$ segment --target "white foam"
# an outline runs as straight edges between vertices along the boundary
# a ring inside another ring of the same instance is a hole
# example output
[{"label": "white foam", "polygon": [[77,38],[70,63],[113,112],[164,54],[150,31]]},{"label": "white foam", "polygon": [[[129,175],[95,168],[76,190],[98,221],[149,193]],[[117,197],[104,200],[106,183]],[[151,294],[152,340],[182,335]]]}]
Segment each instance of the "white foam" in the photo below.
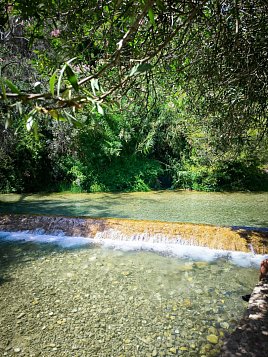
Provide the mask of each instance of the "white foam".
[{"label": "white foam", "polygon": [[48,235],[39,230],[33,233],[25,232],[0,232],[0,239],[8,241],[27,242],[46,243],[55,244],[64,248],[69,248],[82,246],[92,244],[92,239],[81,237],[73,237],[65,236],[61,231],[56,235]]},{"label": "white foam", "polygon": [[55,244],[64,248],[69,248],[86,246],[92,244],[99,244],[106,248],[127,251],[151,251],[179,258],[197,260],[211,262],[221,258],[231,261],[233,264],[244,267],[258,267],[261,261],[268,256],[256,254],[216,249],[212,249],[205,247],[193,245],[193,241],[190,245],[181,238],[171,240],[160,235],[151,237],[147,234],[135,235],[130,238],[126,238],[119,232],[113,231],[109,231],[97,234],[95,238],[74,237],[66,236],[61,232],[57,232],[57,235],[49,235],[40,230],[34,233],[26,232],[0,232],[0,240],[25,242],[48,243]]}]

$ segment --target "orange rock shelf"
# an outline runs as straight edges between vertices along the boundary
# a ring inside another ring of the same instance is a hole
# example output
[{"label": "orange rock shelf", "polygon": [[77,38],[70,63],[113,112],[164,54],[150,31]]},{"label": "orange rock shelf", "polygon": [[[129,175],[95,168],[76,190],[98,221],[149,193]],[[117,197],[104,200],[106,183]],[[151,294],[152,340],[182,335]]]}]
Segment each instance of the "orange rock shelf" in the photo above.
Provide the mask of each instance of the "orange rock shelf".
[{"label": "orange rock shelf", "polygon": [[5,214],[0,216],[0,231],[19,231],[28,230],[32,231],[42,228],[49,234],[59,231],[63,231],[66,235],[75,236],[81,236],[94,238],[97,233],[113,230],[122,234],[127,238],[136,235],[145,234],[149,237],[157,236],[171,238],[180,238],[191,244],[210,247],[210,248],[249,252],[249,245],[251,243],[256,253],[263,254],[268,253],[268,232],[264,232],[256,230],[249,230],[243,229],[235,230],[229,227],[224,227],[201,224],[153,221],[123,219],[115,218],[100,218],[52,216],[36,215]]}]

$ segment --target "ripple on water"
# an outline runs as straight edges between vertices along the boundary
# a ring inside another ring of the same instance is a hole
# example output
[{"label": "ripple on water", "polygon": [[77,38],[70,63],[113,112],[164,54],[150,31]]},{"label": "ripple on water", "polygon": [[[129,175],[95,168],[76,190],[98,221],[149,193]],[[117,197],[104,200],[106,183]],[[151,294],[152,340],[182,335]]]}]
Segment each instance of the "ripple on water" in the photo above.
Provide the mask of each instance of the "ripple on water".
[{"label": "ripple on water", "polygon": [[257,278],[257,270],[234,266],[223,259],[212,262],[197,262],[168,257],[147,251],[127,252],[92,246],[86,248],[64,249],[51,244],[19,243],[2,242],[0,246],[1,268],[0,332],[1,336],[0,349],[1,355],[48,356],[173,356],[213,356],[219,348],[224,335],[232,330],[246,308],[240,296],[251,291]]}]

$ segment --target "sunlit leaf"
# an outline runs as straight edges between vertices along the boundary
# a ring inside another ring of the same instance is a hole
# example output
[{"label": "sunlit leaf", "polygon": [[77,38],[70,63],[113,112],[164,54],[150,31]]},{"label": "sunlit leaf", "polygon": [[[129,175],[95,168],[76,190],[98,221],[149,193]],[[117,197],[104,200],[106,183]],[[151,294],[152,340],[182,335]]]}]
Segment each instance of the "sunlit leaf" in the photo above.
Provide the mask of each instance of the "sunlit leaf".
[{"label": "sunlit leaf", "polygon": [[139,65],[135,65],[131,70],[129,74],[129,76],[132,76],[136,74],[137,72],[137,68],[138,70]]},{"label": "sunlit leaf", "polygon": [[58,98],[60,96],[61,88],[62,81],[63,75],[67,66],[67,64],[64,64],[61,70],[60,71],[60,72],[57,85],[57,94]]},{"label": "sunlit leaf", "polygon": [[26,120],[26,128],[29,132],[32,128],[34,123],[34,117],[37,111],[36,107],[35,109],[31,110],[25,118]]},{"label": "sunlit leaf", "polygon": [[99,114],[104,115],[104,111],[100,104],[98,103],[96,103],[97,107],[97,110]]},{"label": "sunlit leaf", "polygon": [[132,76],[137,75],[141,73],[143,73],[150,70],[152,67],[152,65],[148,63],[144,63],[136,65],[131,69],[129,76]]},{"label": "sunlit leaf", "polygon": [[95,79],[94,78],[90,80],[92,81],[90,81],[92,90],[94,96],[96,96],[96,94],[94,82]]},{"label": "sunlit leaf", "polygon": [[41,83],[42,82],[38,81],[33,84],[35,85],[33,85],[36,92],[40,93],[41,89]]},{"label": "sunlit leaf", "polygon": [[95,88],[98,92],[100,90],[99,83],[98,84],[98,79],[96,78],[92,78],[90,82],[91,82],[91,85],[92,91],[94,95],[95,97],[96,95],[96,93]]},{"label": "sunlit leaf", "polygon": [[26,128],[29,132],[31,130],[34,122],[34,120],[33,116],[28,116],[26,123]]},{"label": "sunlit leaf", "polygon": [[49,83],[50,91],[53,97],[54,95],[54,90],[56,79],[57,73],[56,70],[50,78]]},{"label": "sunlit leaf", "polygon": [[21,102],[17,102],[15,103],[16,107],[16,108],[20,115],[22,115],[23,110],[22,107],[22,103]]},{"label": "sunlit leaf", "polygon": [[5,124],[5,129],[9,128],[11,124],[11,117],[9,112],[8,112],[6,117]]}]

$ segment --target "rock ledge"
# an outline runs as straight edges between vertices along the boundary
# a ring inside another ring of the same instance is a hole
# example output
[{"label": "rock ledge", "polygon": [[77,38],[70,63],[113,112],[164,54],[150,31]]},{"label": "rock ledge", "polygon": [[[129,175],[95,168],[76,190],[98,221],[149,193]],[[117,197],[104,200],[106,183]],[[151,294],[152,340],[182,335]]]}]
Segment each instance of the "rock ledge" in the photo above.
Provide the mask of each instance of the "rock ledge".
[{"label": "rock ledge", "polygon": [[250,298],[247,310],[243,318],[240,322],[236,329],[227,339],[224,344],[219,357],[242,357],[263,357],[268,356],[268,277],[258,283],[255,287]]}]

